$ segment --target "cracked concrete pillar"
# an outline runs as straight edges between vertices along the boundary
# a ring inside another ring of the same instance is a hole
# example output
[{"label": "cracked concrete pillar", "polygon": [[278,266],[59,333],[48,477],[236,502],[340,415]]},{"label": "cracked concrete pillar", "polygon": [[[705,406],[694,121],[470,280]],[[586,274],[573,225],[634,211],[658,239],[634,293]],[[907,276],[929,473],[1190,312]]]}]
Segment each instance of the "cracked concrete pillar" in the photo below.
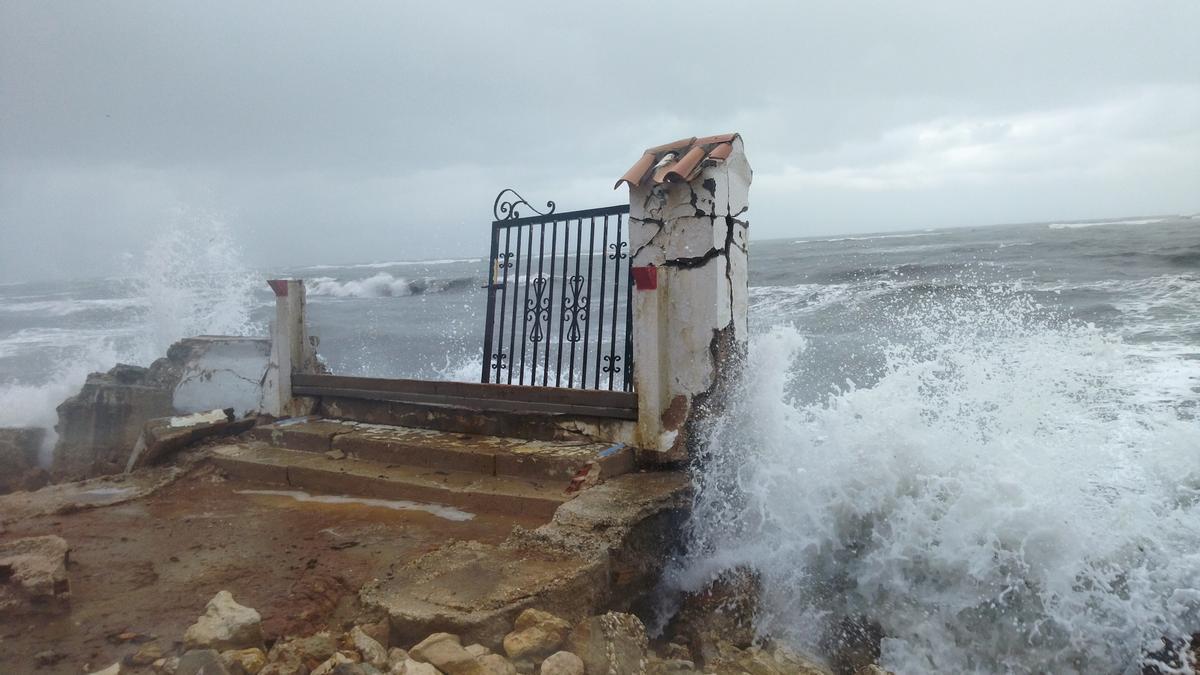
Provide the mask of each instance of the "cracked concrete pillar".
[{"label": "cracked concrete pillar", "polygon": [[276,296],[276,311],[271,330],[271,345],[270,360],[264,382],[264,399],[268,413],[278,417],[307,414],[308,402],[294,397],[292,391],[292,374],[317,372],[317,359],[313,342],[307,334],[305,312],[306,290],[302,280],[268,280],[269,284]]},{"label": "cracked concrete pillar", "polygon": [[717,404],[725,385],[740,371],[747,338],[747,279],[748,193],[752,175],[738,134],[680,141],[649,150],[622,180],[630,185],[630,242],[636,286],[633,310],[634,381],[639,403],[638,435],[640,447],[657,453],[662,462],[687,461],[695,447],[693,436],[700,422]]}]

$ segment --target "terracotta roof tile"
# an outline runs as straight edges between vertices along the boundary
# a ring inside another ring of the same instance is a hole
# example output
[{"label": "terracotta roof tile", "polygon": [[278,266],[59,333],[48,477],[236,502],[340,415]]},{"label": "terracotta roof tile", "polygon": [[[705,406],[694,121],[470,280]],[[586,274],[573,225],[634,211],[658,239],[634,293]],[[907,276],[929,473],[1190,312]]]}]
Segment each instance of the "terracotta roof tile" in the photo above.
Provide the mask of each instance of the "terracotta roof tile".
[{"label": "terracotta roof tile", "polygon": [[614,185],[614,190],[625,182],[631,187],[669,182],[685,182],[691,180],[707,162],[719,162],[728,158],[732,150],[732,143],[739,135],[732,133],[698,138],[692,137],[647,149],[642,156]]}]

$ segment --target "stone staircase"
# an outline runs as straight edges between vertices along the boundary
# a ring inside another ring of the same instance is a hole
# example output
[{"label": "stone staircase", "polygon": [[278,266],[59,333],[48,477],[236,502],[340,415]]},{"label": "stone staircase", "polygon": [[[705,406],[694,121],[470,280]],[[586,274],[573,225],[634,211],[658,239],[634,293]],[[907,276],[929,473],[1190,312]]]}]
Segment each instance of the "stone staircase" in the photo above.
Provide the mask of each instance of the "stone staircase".
[{"label": "stone staircase", "polygon": [[599,466],[599,475],[609,479],[634,469],[634,450],[628,446],[573,440],[531,440],[313,417],[283,420],[251,429],[242,442],[215,448],[214,461],[231,476],[248,481],[317,493],[433,503],[464,509],[548,520],[557,507],[572,497],[567,490],[574,476],[592,462]]}]

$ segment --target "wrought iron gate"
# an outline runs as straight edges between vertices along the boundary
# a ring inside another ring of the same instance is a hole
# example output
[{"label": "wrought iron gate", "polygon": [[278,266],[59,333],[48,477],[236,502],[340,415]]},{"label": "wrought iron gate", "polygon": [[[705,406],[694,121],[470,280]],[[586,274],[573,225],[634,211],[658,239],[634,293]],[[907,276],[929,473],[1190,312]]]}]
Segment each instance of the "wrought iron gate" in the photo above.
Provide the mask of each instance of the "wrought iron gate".
[{"label": "wrought iron gate", "polygon": [[[628,204],[555,214],[556,203],[547,201],[545,213],[537,210],[514,190],[506,189],[497,196],[494,206],[481,382],[632,391],[632,286],[626,220]],[[535,215],[523,217],[517,208],[531,210]]]}]

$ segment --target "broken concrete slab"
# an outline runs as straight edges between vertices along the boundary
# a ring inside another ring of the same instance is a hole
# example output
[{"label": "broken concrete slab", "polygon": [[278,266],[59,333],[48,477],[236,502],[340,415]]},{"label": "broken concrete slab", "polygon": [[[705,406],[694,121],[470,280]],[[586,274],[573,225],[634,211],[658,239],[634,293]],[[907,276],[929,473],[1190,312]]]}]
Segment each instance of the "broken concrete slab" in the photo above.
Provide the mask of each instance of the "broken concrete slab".
[{"label": "broken concrete slab", "polygon": [[250,429],[256,423],[253,418],[236,420],[232,407],[187,415],[152,419],[145,424],[125,467],[126,474],[138,467],[160,463],[179,450],[205,439],[234,435]]},{"label": "broken concrete slab", "polygon": [[70,547],[63,538],[53,535],[30,537],[0,543],[0,614],[63,608],[70,600],[70,585],[66,568]]},{"label": "broken concrete slab", "polygon": [[394,570],[390,577],[365,584],[359,596],[366,606],[383,610],[388,614],[394,636],[402,643],[411,643],[435,631],[454,633],[467,642],[477,642],[494,650],[501,649],[504,638],[522,610],[533,607],[545,609],[570,620],[580,620],[601,598],[606,585],[605,568],[600,562],[543,552],[518,551],[474,542],[455,542]]}]

